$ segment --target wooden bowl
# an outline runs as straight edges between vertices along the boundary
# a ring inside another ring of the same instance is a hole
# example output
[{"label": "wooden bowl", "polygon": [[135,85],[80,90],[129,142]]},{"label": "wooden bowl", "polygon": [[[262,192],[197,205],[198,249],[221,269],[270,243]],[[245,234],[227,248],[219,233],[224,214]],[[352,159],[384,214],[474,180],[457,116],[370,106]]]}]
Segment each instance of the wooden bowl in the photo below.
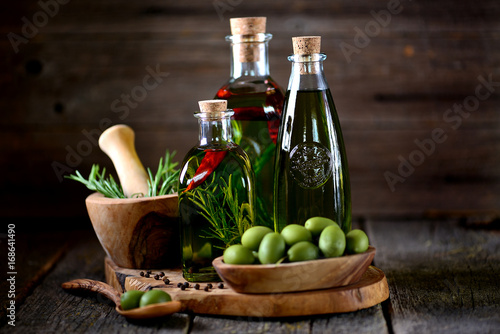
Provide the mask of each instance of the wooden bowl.
[{"label": "wooden bowl", "polygon": [[120,267],[135,269],[165,269],[177,267],[180,263],[180,241],[178,211],[178,198],[177,194],[152,197],[119,199],[106,198],[101,193],[94,193],[86,198],[87,210],[95,232],[103,248],[116,265]]},{"label": "wooden bowl", "polygon": [[223,263],[222,256],[214,259],[213,265],[222,280],[234,290],[241,293],[275,293],[305,291],[331,288],[349,285],[359,281],[370,265],[375,255],[376,249],[372,246],[364,253],[339,257],[300,262],[262,265],[231,265]]}]

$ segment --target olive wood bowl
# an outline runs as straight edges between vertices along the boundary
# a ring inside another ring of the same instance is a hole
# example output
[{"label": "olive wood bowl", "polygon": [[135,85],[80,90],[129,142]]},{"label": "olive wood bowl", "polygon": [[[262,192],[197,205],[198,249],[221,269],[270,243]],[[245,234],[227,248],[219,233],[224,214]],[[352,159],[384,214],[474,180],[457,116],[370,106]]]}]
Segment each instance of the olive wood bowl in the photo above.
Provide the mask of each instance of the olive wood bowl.
[{"label": "olive wood bowl", "polygon": [[345,286],[357,282],[366,271],[374,258],[376,251],[374,247],[370,246],[365,253],[337,257],[290,263],[272,264],[232,265],[223,263],[223,256],[214,259],[213,265],[222,280],[235,291],[241,293],[274,293],[293,292],[324,289]]},{"label": "olive wood bowl", "polygon": [[178,194],[150,197],[118,199],[105,197],[99,193],[94,193],[86,198],[87,210],[95,232],[106,253],[118,267],[134,269],[167,269],[177,267],[180,263],[180,249],[178,207]]}]

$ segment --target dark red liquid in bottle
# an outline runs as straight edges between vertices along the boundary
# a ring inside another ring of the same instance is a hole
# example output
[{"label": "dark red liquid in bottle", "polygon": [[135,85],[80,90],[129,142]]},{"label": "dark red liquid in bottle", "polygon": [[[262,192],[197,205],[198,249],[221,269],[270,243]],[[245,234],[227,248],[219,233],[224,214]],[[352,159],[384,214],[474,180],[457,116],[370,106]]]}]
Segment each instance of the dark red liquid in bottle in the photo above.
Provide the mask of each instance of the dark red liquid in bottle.
[{"label": "dark red liquid in bottle", "polygon": [[234,113],[232,117],[233,138],[235,142],[246,151],[250,158],[256,176],[257,216],[256,223],[274,228],[273,219],[273,185],[274,161],[277,137],[279,129],[284,98],[283,90],[269,77],[263,80],[252,79],[248,81],[238,80],[229,83],[220,88],[216,95],[217,99],[224,99],[228,101],[228,109],[233,109]]}]

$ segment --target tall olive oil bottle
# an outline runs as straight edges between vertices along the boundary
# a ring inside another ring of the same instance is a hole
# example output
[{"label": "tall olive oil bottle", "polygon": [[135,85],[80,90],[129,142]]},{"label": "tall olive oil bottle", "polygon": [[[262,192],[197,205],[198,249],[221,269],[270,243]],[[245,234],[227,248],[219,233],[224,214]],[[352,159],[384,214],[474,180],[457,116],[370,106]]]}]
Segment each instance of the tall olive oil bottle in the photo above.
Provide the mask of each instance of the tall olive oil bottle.
[{"label": "tall olive oil bottle", "polygon": [[228,107],[234,111],[232,118],[233,134],[234,141],[246,151],[250,158],[256,177],[256,195],[257,213],[256,224],[273,227],[273,178],[276,143],[284,98],[283,91],[270,75],[268,56],[268,45],[273,36],[266,32],[266,17],[230,18],[231,34],[225,38],[231,44],[231,67],[230,78],[216,93],[216,99],[224,99],[228,101]]},{"label": "tall olive oil bottle", "polygon": [[323,65],[326,55],[320,52],[321,37],[317,36],[293,37],[293,54],[288,58],[292,64],[291,74],[286,94],[277,145],[274,180],[274,216],[275,228],[281,231],[285,225],[294,223],[303,225],[308,218],[319,216],[335,220],[346,233],[351,229],[351,203],[348,164],[340,124],[330,90],[323,71]]}]

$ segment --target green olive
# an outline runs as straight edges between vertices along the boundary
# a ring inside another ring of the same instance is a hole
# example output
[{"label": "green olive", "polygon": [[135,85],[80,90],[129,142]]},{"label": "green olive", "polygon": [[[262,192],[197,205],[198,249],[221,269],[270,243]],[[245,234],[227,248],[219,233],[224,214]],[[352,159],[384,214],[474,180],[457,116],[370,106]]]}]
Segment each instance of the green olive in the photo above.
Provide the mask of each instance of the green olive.
[{"label": "green olive", "polygon": [[223,259],[226,264],[251,264],[255,262],[255,258],[251,250],[240,244],[230,245],[224,252],[223,255]]},{"label": "green olive", "polygon": [[284,238],[279,233],[273,232],[265,235],[260,244],[258,252],[259,261],[263,264],[274,264],[279,260],[284,257],[285,253],[286,244]]},{"label": "green olive", "polygon": [[169,294],[162,290],[154,289],[148,291],[143,294],[140,300],[139,306],[142,307],[152,304],[167,302],[171,301],[171,298]]},{"label": "green olive", "polygon": [[142,296],[143,296],[145,292],[144,291],[134,290],[130,290],[123,293],[120,298],[121,307],[123,310],[127,310],[139,307],[140,300]]},{"label": "green olive", "polygon": [[284,227],[281,233],[287,245],[291,246],[298,242],[303,241],[312,241],[312,237],[311,232],[302,225],[295,224],[291,224]]},{"label": "green olive", "polygon": [[325,257],[337,257],[342,256],[346,247],[346,238],[344,232],[336,225],[334,225],[325,227],[320,235],[319,240],[319,247],[321,251]]},{"label": "green olive", "polygon": [[308,219],[305,223],[305,228],[309,230],[311,233],[313,237],[319,236],[325,227],[332,225],[338,225],[336,222],[328,218],[322,217],[313,217]]},{"label": "green olive", "polygon": [[319,252],[318,247],[311,242],[307,241],[300,241],[289,248],[287,253],[289,261],[292,262],[314,260],[318,258]]},{"label": "green olive", "polygon": [[247,248],[253,251],[258,251],[260,243],[265,235],[274,231],[270,228],[265,226],[255,226],[246,230],[243,234],[241,240],[241,244]]},{"label": "green olive", "polygon": [[346,234],[346,252],[349,254],[357,254],[365,252],[368,248],[369,244],[369,239],[365,232],[359,229],[354,229]]}]

